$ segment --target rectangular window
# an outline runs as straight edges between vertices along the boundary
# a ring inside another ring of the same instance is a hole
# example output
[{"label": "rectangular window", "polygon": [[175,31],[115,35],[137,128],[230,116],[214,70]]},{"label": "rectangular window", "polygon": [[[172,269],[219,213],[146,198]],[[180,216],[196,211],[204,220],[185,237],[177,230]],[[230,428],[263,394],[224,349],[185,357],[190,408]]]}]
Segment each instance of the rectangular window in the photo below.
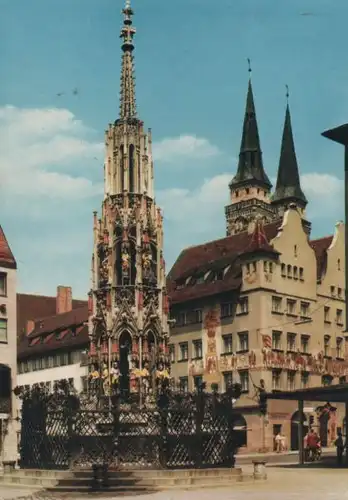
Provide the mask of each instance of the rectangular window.
[{"label": "rectangular window", "polygon": [[338,298],[342,298],[342,288],[338,288],[337,291]]},{"label": "rectangular window", "polygon": [[336,321],[337,325],[343,325],[343,311],[341,309],[337,309],[336,314]]},{"label": "rectangular window", "polygon": [[305,280],[304,279],[304,270],[301,266],[299,269],[299,276],[301,281]]},{"label": "rectangular window", "polygon": [[326,306],[325,308],[324,306],[324,322],[326,323],[330,323],[330,307]]},{"label": "rectangular window", "polygon": [[287,376],[287,387],[289,391],[295,390],[295,382],[296,372],[294,371],[288,371]]},{"label": "rectangular window", "polygon": [[226,334],[228,335],[223,335],[222,339],[223,341],[223,353],[226,354],[231,354],[233,351],[232,338],[232,334]]},{"label": "rectangular window", "polygon": [[309,318],[309,308],[310,304],[307,302],[305,302],[301,301],[300,312],[301,317],[305,318]]},{"label": "rectangular window", "polygon": [[301,375],[301,388],[304,389],[308,388],[309,386],[309,372],[302,372]]},{"label": "rectangular window", "polygon": [[287,315],[295,316],[296,314],[296,300],[291,299],[287,299]]},{"label": "rectangular window", "polygon": [[186,316],[186,312],[180,312],[177,317],[176,325],[178,326],[182,326],[186,325],[187,321]]},{"label": "rectangular window", "polygon": [[247,370],[246,370],[239,371],[240,382],[242,391],[244,393],[250,392],[249,391],[249,373]]},{"label": "rectangular window", "polygon": [[2,272],[0,274],[0,296],[7,296],[7,274]]},{"label": "rectangular window", "polygon": [[54,366],[54,358],[53,356],[49,356],[48,359],[48,367],[51,368]]},{"label": "rectangular window", "polygon": [[0,343],[8,343],[8,326],[7,319],[0,319]]},{"label": "rectangular window", "polygon": [[175,362],[175,346],[174,344],[170,344],[169,347],[170,362],[173,363]]},{"label": "rectangular window", "polygon": [[296,350],[296,334],[294,333],[288,333],[287,336],[287,350],[291,352],[295,352]]},{"label": "rectangular window", "polygon": [[202,321],[202,310],[200,309],[196,309],[194,312],[194,317],[195,323],[201,323]]},{"label": "rectangular window", "polygon": [[196,359],[200,359],[203,357],[202,344],[202,340],[194,340],[193,343],[193,358]]},{"label": "rectangular window", "polygon": [[180,354],[180,361],[184,361],[188,360],[188,343],[186,342],[184,342],[179,344]]},{"label": "rectangular window", "polygon": [[325,356],[329,357],[331,353],[330,352],[330,336],[326,335],[324,337],[324,356]]},{"label": "rectangular window", "polygon": [[342,359],[343,357],[343,339],[341,338],[337,338],[336,341],[336,357]]},{"label": "rectangular window", "polygon": [[328,386],[332,385],[333,377],[329,375],[326,375],[322,376],[322,385],[324,386]]},{"label": "rectangular window", "polygon": [[279,370],[272,370],[272,390],[276,391],[281,390],[281,371]]},{"label": "rectangular window", "polygon": [[278,314],[283,312],[282,309],[282,297],[272,296],[272,312]]},{"label": "rectangular window", "polygon": [[272,349],[277,350],[281,350],[282,348],[281,341],[281,337],[282,333],[279,331],[273,331],[272,334]]},{"label": "rectangular window", "polygon": [[233,381],[233,377],[232,372],[224,372],[223,375],[224,386],[224,390],[227,391],[228,388],[232,385]]},{"label": "rectangular window", "polygon": [[233,303],[231,302],[227,303],[222,303],[221,306],[221,318],[223,318],[228,317],[233,315]]},{"label": "rectangular window", "polygon": [[248,314],[249,310],[249,302],[248,297],[241,297],[239,300],[239,314]]},{"label": "rectangular window", "polygon": [[201,387],[201,386],[203,382],[203,377],[200,375],[198,375],[193,377],[194,387],[196,389],[200,387]]},{"label": "rectangular window", "polygon": [[309,336],[307,335],[301,335],[301,353],[304,354],[308,354],[309,352]]},{"label": "rectangular window", "polygon": [[188,377],[180,377],[179,380],[179,388],[181,392],[187,393],[188,391]]},{"label": "rectangular window", "polygon": [[249,350],[248,332],[240,332],[239,334],[238,332],[239,342],[239,351],[244,351],[244,352]]}]

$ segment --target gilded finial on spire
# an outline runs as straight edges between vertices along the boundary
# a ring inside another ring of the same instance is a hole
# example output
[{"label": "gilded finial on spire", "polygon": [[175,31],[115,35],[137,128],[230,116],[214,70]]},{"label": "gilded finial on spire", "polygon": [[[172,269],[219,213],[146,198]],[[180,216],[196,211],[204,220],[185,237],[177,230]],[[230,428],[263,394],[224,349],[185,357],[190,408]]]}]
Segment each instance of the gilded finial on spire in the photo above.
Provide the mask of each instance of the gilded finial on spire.
[{"label": "gilded finial on spire", "polygon": [[120,35],[123,40],[121,48],[123,52],[122,61],[121,79],[120,100],[120,119],[125,120],[136,117],[135,83],[134,72],[134,56],[133,58],[134,45],[133,40],[136,30],[132,25],[132,17],[134,12],[131,6],[131,0],[125,0],[125,6],[122,12],[124,16],[123,24]]},{"label": "gilded finial on spire", "polygon": [[252,70],[251,66],[251,62],[250,58],[247,58],[248,66],[249,77],[250,75],[251,77]]},{"label": "gilded finial on spire", "polygon": [[289,101],[289,87],[286,83],[285,88],[286,86],[286,95],[287,105]]}]

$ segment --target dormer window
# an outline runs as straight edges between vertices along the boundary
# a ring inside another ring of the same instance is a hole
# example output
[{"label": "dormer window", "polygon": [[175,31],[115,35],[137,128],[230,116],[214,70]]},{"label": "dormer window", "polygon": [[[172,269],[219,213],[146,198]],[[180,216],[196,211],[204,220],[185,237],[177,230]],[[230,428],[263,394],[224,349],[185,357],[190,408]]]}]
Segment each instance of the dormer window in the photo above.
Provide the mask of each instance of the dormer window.
[{"label": "dormer window", "polygon": [[218,272],[217,270],[216,276],[216,280],[223,280],[224,275],[224,271],[223,270],[219,270]]}]

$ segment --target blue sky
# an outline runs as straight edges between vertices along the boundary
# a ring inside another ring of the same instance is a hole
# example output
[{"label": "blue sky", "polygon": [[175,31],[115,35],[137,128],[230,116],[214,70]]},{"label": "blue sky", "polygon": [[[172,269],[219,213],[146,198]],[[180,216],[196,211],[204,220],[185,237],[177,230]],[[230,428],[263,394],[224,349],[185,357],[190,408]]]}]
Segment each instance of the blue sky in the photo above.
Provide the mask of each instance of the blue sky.
[{"label": "blue sky", "polygon": [[[320,136],[323,130],[348,120],[348,59],[345,36],[348,7],[346,0],[293,0],[289,2],[274,0],[174,0],[133,0],[137,32],[135,42],[138,114],[153,131],[157,201],[163,207],[165,220],[165,257],[169,268],[183,247],[225,235],[224,206],[228,199],[228,182],[235,172],[240,140],[248,77],[247,58],[251,58],[253,86],[265,167],[271,179],[276,175],[285,109],[285,84],[289,85],[291,110],[297,153],[305,191],[310,201],[308,215],[313,224],[313,236],[332,233],[336,220],[343,218],[343,150]],[[19,263],[19,291],[54,295],[57,284],[72,285],[74,297],[84,297],[89,287],[92,240],[92,211],[101,207],[103,174],[103,135],[108,123],[117,119],[120,61],[121,0],[2,0],[0,7],[0,61],[2,78],[0,89],[0,220]]]}]

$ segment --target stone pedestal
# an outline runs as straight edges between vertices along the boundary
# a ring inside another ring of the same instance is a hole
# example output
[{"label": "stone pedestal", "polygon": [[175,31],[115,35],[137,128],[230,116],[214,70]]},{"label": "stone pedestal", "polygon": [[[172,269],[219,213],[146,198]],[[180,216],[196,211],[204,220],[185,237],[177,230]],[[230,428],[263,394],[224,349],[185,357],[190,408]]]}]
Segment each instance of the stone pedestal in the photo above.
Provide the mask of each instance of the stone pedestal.
[{"label": "stone pedestal", "polygon": [[253,461],[254,470],[253,472],[253,476],[255,480],[263,480],[267,479],[267,477],[266,466],[267,462],[263,460],[257,460]]}]

